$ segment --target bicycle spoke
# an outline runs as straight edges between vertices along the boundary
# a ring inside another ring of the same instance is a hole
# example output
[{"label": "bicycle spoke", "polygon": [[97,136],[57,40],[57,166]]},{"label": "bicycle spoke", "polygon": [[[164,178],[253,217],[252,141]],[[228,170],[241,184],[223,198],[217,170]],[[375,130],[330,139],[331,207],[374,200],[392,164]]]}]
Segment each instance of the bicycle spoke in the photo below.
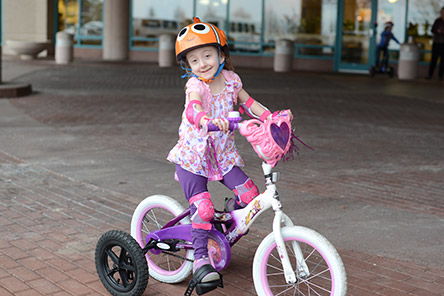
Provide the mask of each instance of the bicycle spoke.
[{"label": "bicycle spoke", "polygon": [[311,283],[303,283],[307,286],[309,294],[311,294],[310,291],[311,291],[317,295],[320,296],[322,295],[319,293],[314,289],[310,286],[315,286],[321,290],[325,292],[330,294],[330,290],[328,290],[319,286],[315,284],[310,282]]}]

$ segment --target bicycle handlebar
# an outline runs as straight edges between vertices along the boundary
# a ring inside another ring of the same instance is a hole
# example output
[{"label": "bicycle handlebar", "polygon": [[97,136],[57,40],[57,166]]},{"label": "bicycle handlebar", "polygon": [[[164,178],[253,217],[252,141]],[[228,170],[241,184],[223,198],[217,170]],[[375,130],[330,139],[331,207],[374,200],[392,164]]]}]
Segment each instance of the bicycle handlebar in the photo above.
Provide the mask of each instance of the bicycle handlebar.
[{"label": "bicycle handlebar", "polygon": [[[240,123],[236,122],[229,121],[229,130],[232,131],[236,130],[240,128]],[[207,126],[208,126],[208,131],[220,131],[219,127],[215,125],[211,122],[209,122]]]},{"label": "bicycle handlebar", "polygon": [[[242,119],[240,116],[239,112],[235,111],[231,111],[228,118],[227,118],[229,122],[229,130],[232,131],[236,130],[240,128],[240,122]],[[216,125],[211,122],[207,123],[208,131],[220,131],[220,129]]]}]

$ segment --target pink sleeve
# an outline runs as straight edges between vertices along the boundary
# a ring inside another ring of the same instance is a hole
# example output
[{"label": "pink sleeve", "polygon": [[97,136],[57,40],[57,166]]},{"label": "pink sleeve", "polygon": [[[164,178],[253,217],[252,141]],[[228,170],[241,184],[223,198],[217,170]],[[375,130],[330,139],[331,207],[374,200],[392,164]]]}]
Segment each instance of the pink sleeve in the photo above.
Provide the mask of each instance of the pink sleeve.
[{"label": "pink sleeve", "polygon": [[186,88],[185,90],[187,101],[188,101],[190,92],[191,93],[194,92],[198,93],[201,97],[201,98],[203,97],[203,93],[202,89],[200,85],[201,83],[197,78],[193,77],[189,79],[186,84]]},{"label": "pink sleeve", "polygon": [[241,79],[239,76],[239,75],[232,71],[227,71],[226,70],[225,75],[226,80],[230,82],[233,91],[235,95],[233,97],[233,104],[236,105],[238,100],[237,101],[238,95],[243,86]]}]

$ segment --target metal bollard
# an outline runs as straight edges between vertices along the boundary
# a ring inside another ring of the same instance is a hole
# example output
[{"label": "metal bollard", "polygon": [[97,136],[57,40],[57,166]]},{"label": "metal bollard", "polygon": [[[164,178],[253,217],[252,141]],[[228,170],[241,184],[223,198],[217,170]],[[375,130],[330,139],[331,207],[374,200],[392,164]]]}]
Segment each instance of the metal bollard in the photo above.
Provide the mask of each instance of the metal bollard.
[{"label": "metal bollard", "polygon": [[274,58],[274,62],[273,66],[275,72],[288,72],[292,70],[293,50],[293,41],[286,39],[276,40],[276,44]]},{"label": "metal bollard", "polygon": [[409,42],[410,43],[405,43],[401,45],[400,52],[398,67],[398,80],[412,80],[418,78],[419,62],[419,49],[417,45]]},{"label": "metal bollard", "polygon": [[61,31],[56,33],[56,37],[55,58],[56,63],[59,64],[67,64],[73,61],[73,36],[72,34]]},{"label": "metal bollard", "polygon": [[174,36],[170,34],[163,34],[159,36],[159,50],[158,61],[159,67],[172,67],[175,63],[175,54],[174,50],[175,36]]}]

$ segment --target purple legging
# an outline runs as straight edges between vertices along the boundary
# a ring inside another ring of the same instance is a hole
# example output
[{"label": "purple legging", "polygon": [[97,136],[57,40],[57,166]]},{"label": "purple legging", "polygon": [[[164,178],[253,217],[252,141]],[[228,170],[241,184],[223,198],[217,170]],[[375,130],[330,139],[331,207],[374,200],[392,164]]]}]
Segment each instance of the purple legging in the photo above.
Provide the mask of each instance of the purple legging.
[{"label": "purple legging", "polygon": [[[176,173],[185,195],[188,202],[191,197],[200,193],[208,191],[207,185],[209,180],[206,177],[200,176],[187,171],[178,165],[176,165]],[[196,229],[192,228],[191,232],[193,240],[194,250],[195,248],[194,254],[195,260],[202,258],[204,256],[208,256],[208,251],[207,247],[208,243],[208,231],[203,229]],[[223,178],[220,182],[232,191],[237,186],[243,184],[247,181],[248,177],[238,166],[234,166]],[[190,205],[191,217],[195,212],[197,207]]]}]

